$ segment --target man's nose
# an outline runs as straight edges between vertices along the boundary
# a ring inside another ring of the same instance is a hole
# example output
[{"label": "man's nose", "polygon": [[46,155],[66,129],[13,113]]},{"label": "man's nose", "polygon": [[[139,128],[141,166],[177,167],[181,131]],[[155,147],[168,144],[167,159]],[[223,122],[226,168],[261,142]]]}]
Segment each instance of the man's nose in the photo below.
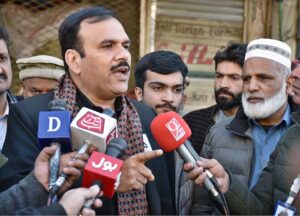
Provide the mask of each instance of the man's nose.
[{"label": "man's nose", "polygon": [[174,97],[173,93],[171,89],[167,89],[164,91],[163,100],[166,101],[170,103],[174,102]]},{"label": "man's nose", "polygon": [[223,88],[229,88],[230,84],[230,81],[228,77],[226,76],[225,75],[221,81],[220,87]]},{"label": "man's nose", "polygon": [[117,52],[115,56],[116,60],[123,60],[128,61],[130,59],[131,55],[128,49],[127,49],[122,46],[117,50]]},{"label": "man's nose", "polygon": [[257,91],[259,89],[258,82],[257,83],[256,79],[250,79],[248,87],[248,91],[251,92]]}]

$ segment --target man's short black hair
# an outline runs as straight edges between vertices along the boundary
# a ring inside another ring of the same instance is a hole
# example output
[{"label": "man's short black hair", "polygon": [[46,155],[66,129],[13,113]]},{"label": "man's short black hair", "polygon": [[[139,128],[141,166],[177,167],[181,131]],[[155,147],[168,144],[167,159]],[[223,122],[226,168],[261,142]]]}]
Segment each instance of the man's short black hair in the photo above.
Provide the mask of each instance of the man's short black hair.
[{"label": "man's short black hair", "polygon": [[81,57],[85,57],[85,51],[84,53],[82,41],[78,34],[79,32],[81,22],[86,19],[89,19],[88,23],[94,23],[108,19],[112,17],[117,18],[114,12],[105,8],[101,7],[93,7],[91,8],[84,9],[74,13],[67,17],[62,23],[59,28],[59,40],[61,48],[61,54],[64,61],[65,68],[68,73],[68,66],[65,61],[64,55],[68,49],[74,49],[79,53]]},{"label": "man's short black hair", "polygon": [[8,51],[9,51],[10,44],[10,40],[9,35],[7,31],[4,27],[0,25],[0,40],[4,40],[5,43],[7,47]]},{"label": "man's short black hair", "polygon": [[216,69],[218,64],[224,61],[227,61],[232,62],[237,64],[242,68],[243,68],[247,45],[246,43],[231,43],[223,50],[218,51],[214,57],[215,65],[215,71]]},{"label": "man's short black hair", "polygon": [[183,77],[183,82],[188,72],[188,68],[182,60],[180,56],[173,52],[169,51],[156,51],[147,54],[142,58],[138,62],[135,67],[135,74],[134,72],[135,78],[136,86],[142,89],[143,89],[145,80],[146,80],[146,70],[150,70],[159,74],[165,75],[172,74],[172,73],[180,71]]}]

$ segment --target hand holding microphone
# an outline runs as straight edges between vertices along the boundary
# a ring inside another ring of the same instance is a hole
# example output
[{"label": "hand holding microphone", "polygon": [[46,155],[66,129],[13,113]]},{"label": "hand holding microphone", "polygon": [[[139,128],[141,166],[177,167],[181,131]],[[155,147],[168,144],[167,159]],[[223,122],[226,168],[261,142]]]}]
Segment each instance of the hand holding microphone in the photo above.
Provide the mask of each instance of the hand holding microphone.
[{"label": "hand holding microphone", "polygon": [[224,193],[228,191],[229,185],[229,178],[228,174],[217,160],[213,159],[204,159],[200,161],[196,161],[197,165],[195,168],[191,163],[188,163],[184,164],[184,170],[187,172],[190,179],[193,179],[196,184],[202,187],[204,186],[205,178],[207,178],[207,174],[206,174],[205,170],[209,170],[212,175],[217,179],[219,187],[222,193]]},{"label": "hand holding microphone", "polygon": [[[65,210],[68,215],[77,215],[84,204],[85,201],[99,194],[99,188],[93,187],[88,189],[84,188],[79,188],[70,190],[63,194],[62,198],[60,199],[59,203]],[[35,164],[34,170],[34,174],[36,178],[43,186],[47,191],[49,187],[48,185],[49,165],[49,160],[51,156],[55,153],[57,146],[50,146],[43,149],[37,158]],[[72,179],[74,180],[79,178],[82,170],[88,158],[88,154],[81,154],[76,156],[77,160],[68,163],[68,167],[64,167],[63,171],[70,176],[67,181],[64,185],[60,192],[66,191],[73,183]],[[90,209],[83,208],[81,214],[84,215],[95,215],[94,211]],[[93,203],[97,208],[102,207],[102,201],[99,199],[95,199]],[[74,152],[65,155],[65,159],[69,160],[75,156]]]},{"label": "hand holding microphone", "polygon": [[[84,207],[84,203],[88,200],[93,198],[94,197],[98,197],[99,193],[101,194],[100,189],[98,186],[93,186],[89,188],[78,188],[67,191],[62,197],[59,201],[59,204],[63,206],[66,212],[66,215],[81,215],[85,216],[89,215],[96,215],[95,211],[89,208]],[[93,200],[93,204],[96,208],[100,208],[102,206],[102,202],[101,199],[97,198]]]},{"label": "hand holding microphone", "polygon": [[[57,146],[51,146],[49,147],[45,147],[40,153],[37,158],[35,162],[34,169],[34,175],[38,181],[42,184],[46,191],[47,190],[49,189],[49,169],[50,160],[51,156],[55,153]],[[70,176],[70,180],[69,180],[68,184],[66,184],[62,190],[62,192],[68,189],[68,188],[75,180],[79,178],[81,174],[81,170],[82,170],[88,158],[88,154],[81,154],[77,156],[77,160],[71,163],[69,163],[69,166],[64,168],[63,171]],[[70,160],[73,156],[74,158],[74,153],[65,154],[66,160]]]},{"label": "hand holding microphone", "polygon": [[200,175],[203,171],[207,174],[202,176],[202,181],[205,188],[211,193],[214,198],[218,203],[223,205],[223,201],[218,191],[217,184],[209,170],[201,168],[197,168],[198,165],[197,160],[203,160],[193,149],[188,139],[191,135],[191,130],[185,122],[177,113],[173,112],[168,112],[163,114],[159,115],[152,121],[151,126],[151,130],[154,137],[162,149],[168,152],[175,150],[177,151],[186,163],[189,163],[190,168],[196,168],[192,172],[193,175],[189,175],[196,177],[196,174]]}]

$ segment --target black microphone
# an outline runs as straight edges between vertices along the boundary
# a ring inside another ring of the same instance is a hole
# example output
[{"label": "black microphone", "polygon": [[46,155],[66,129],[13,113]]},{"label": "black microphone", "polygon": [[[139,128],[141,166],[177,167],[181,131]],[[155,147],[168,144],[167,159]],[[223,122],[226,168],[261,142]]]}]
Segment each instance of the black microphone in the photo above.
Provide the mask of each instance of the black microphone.
[{"label": "black microphone", "polygon": [[55,153],[50,159],[49,187],[50,189],[57,179],[59,172],[60,159],[61,153],[61,149],[67,152],[71,150],[70,139],[70,132],[69,125],[71,118],[70,112],[67,110],[67,106],[64,100],[60,99],[54,99],[49,102],[48,107],[48,111],[39,113],[38,136],[40,143],[41,148],[51,145],[52,147],[53,145],[57,146]]},{"label": "black microphone", "polygon": [[[50,162],[49,184],[49,188],[51,188],[55,183],[58,177],[59,171],[60,162],[61,152],[61,146],[59,142],[54,142],[50,145],[56,145],[57,147],[54,155],[51,157]],[[48,110],[51,111],[67,111],[67,107],[65,101],[60,99],[55,99],[51,101],[50,101],[48,105]]]}]

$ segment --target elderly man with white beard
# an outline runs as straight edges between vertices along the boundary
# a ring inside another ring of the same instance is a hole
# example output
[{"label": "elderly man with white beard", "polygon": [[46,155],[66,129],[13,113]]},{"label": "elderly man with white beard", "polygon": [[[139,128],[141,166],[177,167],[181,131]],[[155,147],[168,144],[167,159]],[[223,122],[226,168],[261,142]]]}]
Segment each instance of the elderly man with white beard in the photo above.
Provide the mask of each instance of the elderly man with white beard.
[{"label": "elderly man with white beard", "polygon": [[[288,94],[292,94],[291,62],[291,48],[285,43],[271,39],[257,39],[248,44],[246,53],[244,66],[242,75],[243,81],[242,104],[239,108],[235,117],[221,121],[214,125],[211,129],[205,140],[201,154],[202,157],[211,159],[212,158],[216,159],[224,168],[232,173],[244,184],[250,189],[255,185],[263,169],[268,163],[270,155],[275,149],[278,142],[287,129],[292,123],[290,116],[291,112],[291,108],[288,102]],[[199,214],[201,213],[210,214],[217,210],[209,206],[209,199],[201,187],[196,187],[194,193],[194,203],[191,210],[193,214]],[[196,168],[189,173],[190,177],[195,177]],[[186,164],[184,169],[188,172],[191,164]]]}]

